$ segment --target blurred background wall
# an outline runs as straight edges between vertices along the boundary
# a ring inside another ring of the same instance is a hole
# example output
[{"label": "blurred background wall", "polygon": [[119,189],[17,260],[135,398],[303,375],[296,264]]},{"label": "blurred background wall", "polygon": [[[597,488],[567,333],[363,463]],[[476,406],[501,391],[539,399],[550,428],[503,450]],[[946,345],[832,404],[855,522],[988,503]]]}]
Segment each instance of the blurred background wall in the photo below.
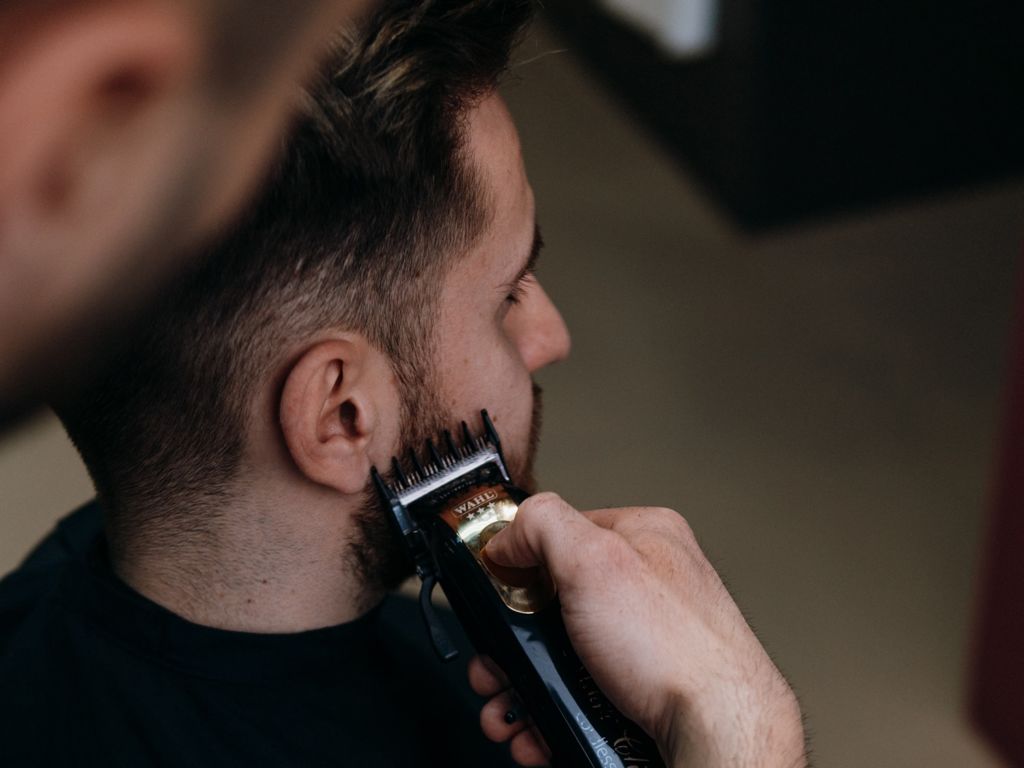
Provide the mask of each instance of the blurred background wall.
[{"label": "blurred background wall", "polygon": [[[575,335],[571,359],[542,376],[547,406],[540,466],[541,482],[581,506],[642,503],[672,506],[685,515],[755,629],[801,697],[818,766],[997,766],[997,757],[969,728],[964,710],[974,595],[1000,414],[1014,286],[1024,234],[1024,180],[1018,178],[888,197],[761,229],[746,227],[637,113],[611,94],[576,54],[580,47],[545,23],[526,41],[506,94],[520,129],[547,244],[539,273]],[[61,515],[90,495],[89,481],[54,419],[44,415],[0,443],[0,569],[7,570]]]},{"label": "blurred background wall", "polygon": [[642,119],[669,154],[687,165],[741,225],[755,229],[933,190],[1006,177],[1024,170],[1024,48],[1019,37],[1024,25],[1024,4],[1010,0],[861,0],[855,3],[820,2],[816,0],[546,0],[545,7],[576,49],[611,88]]}]

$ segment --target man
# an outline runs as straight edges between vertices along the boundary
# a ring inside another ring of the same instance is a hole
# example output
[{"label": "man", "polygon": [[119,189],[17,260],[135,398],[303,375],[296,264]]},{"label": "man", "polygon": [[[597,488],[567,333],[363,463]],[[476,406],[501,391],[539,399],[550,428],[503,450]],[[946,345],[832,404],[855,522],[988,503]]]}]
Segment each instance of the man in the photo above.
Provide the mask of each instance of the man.
[{"label": "man", "polygon": [[[5,744],[42,750],[57,763],[77,749],[87,762],[354,762],[405,765],[474,760],[469,732],[451,698],[424,679],[433,674],[399,631],[403,608],[374,606],[408,571],[367,480],[371,466],[385,466],[392,454],[488,406],[505,441],[513,475],[528,487],[539,400],[529,375],[569,352],[566,327],[531,272],[541,243],[514,129],[494,87],[516,31],[528,15],[525,2],[468,1],[443,5],[387,4],[315,84],[285,154],[253,210],[170,295],[136,338],[60,411],[95,480],[106,520],[107,549],[98,542],[64,568],[52,567],[52,549],[40,552],[0,590],[7,620],[1,676],[4,691],[27,691],[0,716]],[[495,541],[493,556],[508,563],[548,560],[563,596],[567,626],[590,670],[622,708],[656,736],[667,759],[796,766],[803,755],[796,703],[673,512],[625,509],[581,515],[543,494],[523,506],[522,520]],[[509,702],[500,677],[474,669],[474,684],[497,699],[484,710],[483,728],[526,764],[544,760],[528,731],[496,728],[493,712]],[[595,589],[645,620],[644,648],[631,637],[593,630],[602,620],[591,604]],[[76,546],[83,515],[65,523],[65,540]],[[580,557],[602,554],[605,577],[579,580],[600,563]],[[53,725],[70,737],[66,744],[44,739]],[[706,692],[709,661],[717,674],[715,690]],[[629,677],[611,671],[628,659]]]},{"label": "man", "polygon": [[564,355],[569,341],[560,318],[538,287],[514,302],[533,285],[527,266],[538,245],[529,189],[521,175],[507,113],[491,93],[530,4],[497,0],[440,4],[388,3],[315,82],[267,187],[243,221],[184,277],[147,319],[143,332],[126,343],[60,411],[94,478],[106,516],[107,542],[90,541],[75,555],[89,518],[79,515],[63,525],[64,552],[47,545],[0,589],[0,708],[4,764],[299,764],[466,765],[500,763],[479,732],[476,714],[419,639],[426,637],[403,604],[377,607],[386,589],[405,577],[405,563],[366,491],[371,464],[385,466],[402,439],[417,439],[474,403],[489,400],[519,472],[526,467],[533,406],[530,371]]},{"label": "man", "polygon": [[262,173],[294,107],[293,87],[312,70],[331,29],[360,12],[362,0],[132,0],[62,0],[45,3],[5,0],[0,9],[0,428],[76,377],[126,311],[135,307],[174,272],[185,251],[228,221]]}]

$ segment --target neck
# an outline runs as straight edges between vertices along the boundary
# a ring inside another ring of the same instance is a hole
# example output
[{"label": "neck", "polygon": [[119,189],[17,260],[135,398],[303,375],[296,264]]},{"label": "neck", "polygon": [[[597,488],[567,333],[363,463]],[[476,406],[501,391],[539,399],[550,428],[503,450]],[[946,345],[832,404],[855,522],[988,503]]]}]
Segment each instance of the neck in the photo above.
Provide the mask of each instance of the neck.
[{"label": "neck", "polygon": [[291,633],[330,626],[355,620],[383,598],[383,590],[369,588],[357,574],[348,549],[356,530],[351,522],[353,511],[334,492],[319,488],[304,488],[283,498],[265,493],[268,483],[252,486],[246,497],[219,504],[214,515],[191,509],[186,513],[205,522],[200,531],[191,526],[168,546],[166,530],[158,537],[141,534],[113,558],[116,574],[134,590],[191,622],[225,630],[265,633]]}]

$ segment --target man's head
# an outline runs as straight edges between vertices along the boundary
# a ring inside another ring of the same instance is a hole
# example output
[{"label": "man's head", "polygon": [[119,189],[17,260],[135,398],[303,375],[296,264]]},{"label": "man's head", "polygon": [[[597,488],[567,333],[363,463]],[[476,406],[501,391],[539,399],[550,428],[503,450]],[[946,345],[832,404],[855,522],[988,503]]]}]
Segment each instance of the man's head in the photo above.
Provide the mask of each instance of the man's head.
[{"label": "man's head", "polygon": [[[259,200],[236,229],[206,255],[153,316],[143,335],[116,357],[85,395],[59,409],[106,503],[115,561],[217,539],[246,515],[272,517],[283,507],[332,510],[329,523],[290,518],[287,525],[341,537],[367,581],[391,582],[397,575],[383,519],[366,493],[371,465],[385,466],[392,454],[488,407],[505,442],[515,476],[527,484],[536,405],[530,373],[568,353],[568,336],[560,317],[531,273],[540,241],[514,126],[495,89],[515,38],[529,16],[529,0],[455,0],[447,3],[388,3],[364,28],[347,36],[311,90],[288,144]],[[348,527],[338,522],[344,508],[351,512]]]},{"label": "man's head", "polygon": [[145,300],[174,267],[184,251],[225,223],[265,170],[270,151],[293,108],[297,84],[312,71],[330,29],[359,12],[365,0],[69,0],[0,0],[0,425],[28,406],[31,399],[59,390],[124,311]]}]

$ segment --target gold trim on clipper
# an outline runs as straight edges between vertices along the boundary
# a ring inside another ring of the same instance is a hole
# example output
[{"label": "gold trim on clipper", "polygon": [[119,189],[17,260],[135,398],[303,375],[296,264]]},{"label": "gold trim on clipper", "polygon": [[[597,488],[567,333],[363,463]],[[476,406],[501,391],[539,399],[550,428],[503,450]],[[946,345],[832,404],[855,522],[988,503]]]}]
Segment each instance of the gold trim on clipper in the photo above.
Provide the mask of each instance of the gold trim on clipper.
[{"label": "gold trim on clipper", "polygon": [[488,576],[505,605],[513,611],[526,614],[535,613],[549,604],[555,594],[555,588],[549,574],[542,568],[511,568],[494,563],[486,554],[485,548],[489,540],[513,520],[519,506],[500,485],[475,486],[446,504],[441,516],[466,546]]}]

